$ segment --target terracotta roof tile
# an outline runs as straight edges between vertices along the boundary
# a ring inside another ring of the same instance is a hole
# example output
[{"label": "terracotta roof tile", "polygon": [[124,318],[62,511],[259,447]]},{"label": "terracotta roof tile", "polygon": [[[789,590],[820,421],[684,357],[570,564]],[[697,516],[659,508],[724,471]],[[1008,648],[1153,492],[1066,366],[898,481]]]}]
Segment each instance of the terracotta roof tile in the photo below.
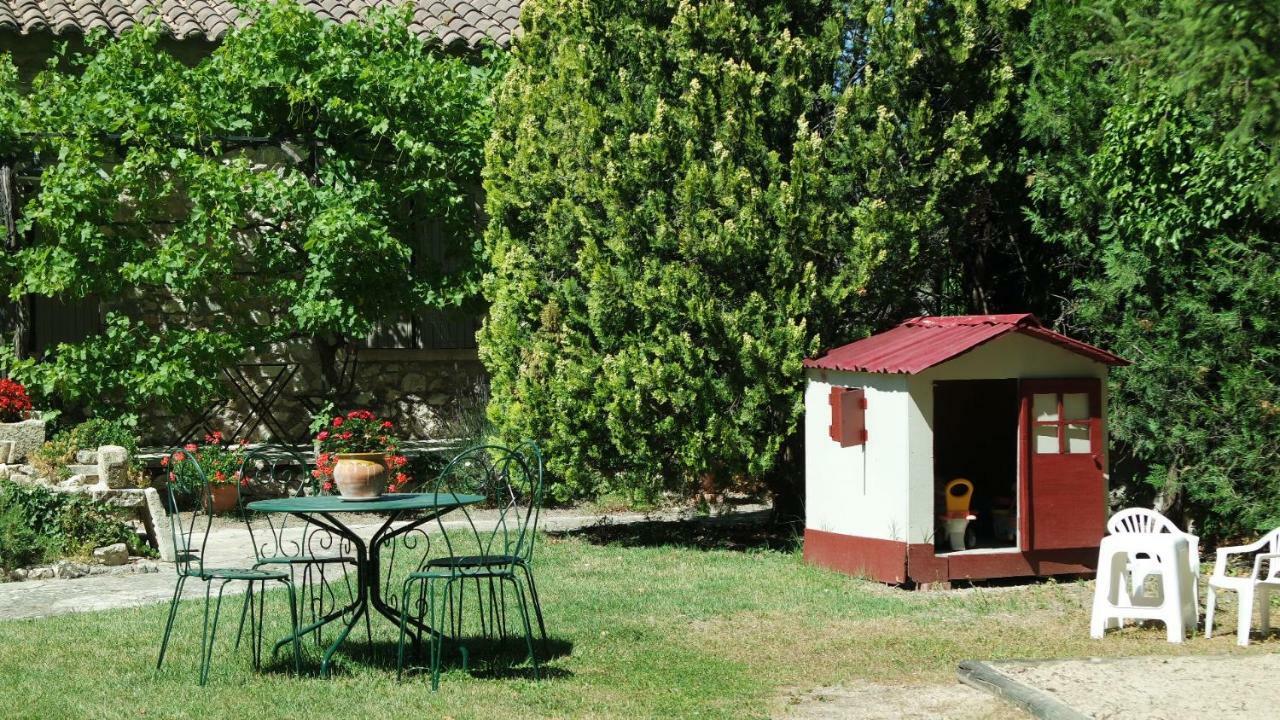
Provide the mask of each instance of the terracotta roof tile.
[{"label": "terracotta roof tile", "polygon": [[[49,32],[59,35],[78,34],[101,28],[117,34],[152,17],[159,17],[170,34],[176,38],[218,41],[242,16],[231,0],[58,0],[0,0],[0,29],[26,34]],[[423,39],[439,41],[447,46],[459,44],[472,48],[487,40],[507,47],[518,30],[520,0],[413,0],[415,4],[413,28]],[[342,22],[350,22],[366,15],[371,8],[397,6],[400,0],[305,0],[305,6],[322,18]]]}]

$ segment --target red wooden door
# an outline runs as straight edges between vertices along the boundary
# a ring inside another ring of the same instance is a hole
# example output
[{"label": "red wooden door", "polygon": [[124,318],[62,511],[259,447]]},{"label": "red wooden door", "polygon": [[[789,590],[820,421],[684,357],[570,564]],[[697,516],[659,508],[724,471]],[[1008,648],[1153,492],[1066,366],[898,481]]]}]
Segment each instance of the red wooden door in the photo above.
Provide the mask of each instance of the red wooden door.
[{"label": "red wooden door", "polygon": [[1020,459],[1021,488],[1020,519],[1023,550],[1033,550],[1096,547],[1105,532],[1105,488],[1103,474],[1103,444],[1100,382],[1096,378],[1080,379],[1021,380]]}]

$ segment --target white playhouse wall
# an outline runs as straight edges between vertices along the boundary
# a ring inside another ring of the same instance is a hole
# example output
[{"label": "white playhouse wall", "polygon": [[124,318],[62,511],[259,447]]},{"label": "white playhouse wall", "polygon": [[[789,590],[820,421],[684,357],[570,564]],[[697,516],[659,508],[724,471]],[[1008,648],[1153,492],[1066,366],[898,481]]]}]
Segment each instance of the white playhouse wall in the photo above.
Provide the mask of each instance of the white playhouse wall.
[{"label": "white playhouse wall", "polygon": [[[908,456],[910,404],[907,376],[809,369],[807,373],[805,429],[806,465],[806,528],[827,532],[871,538],[905,541],[908,530]],[[836,386],[865,388],[867,443],[843,448],[829,436],[832,409],[829,400],[831,388]]]},{"label": "white playhouse wall", "polygon": [[[933,435],[933,382],[941,380],[1064,378],[1095,377],[1102,381],[1102,405],[1105,419],[1107,366],[1048,342],[1010,332],[956,358],[915,375],[849,372],[814,369],[807,370],[805,433],[806,447],[806,528],[834,533],[912,543],[932,543],[935,533]],[[865,388],[867,443],[843,448],[828,435],[831,419],[830,390],[836,386]],[[1008,448],[1016,456],[1018,447]],[[1104,479],[1107,466],[1104,456]]]}]

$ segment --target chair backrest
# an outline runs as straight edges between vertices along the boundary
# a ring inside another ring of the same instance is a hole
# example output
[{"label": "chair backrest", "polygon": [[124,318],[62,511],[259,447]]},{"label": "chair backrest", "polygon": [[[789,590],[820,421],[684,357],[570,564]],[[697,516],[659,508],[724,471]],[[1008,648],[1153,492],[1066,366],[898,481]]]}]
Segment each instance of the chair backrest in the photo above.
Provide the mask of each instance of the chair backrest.
[{"label": "chair backrest", "polygon": [[1151,534],[1166,532],[1185,535],[1187,534],[1179,528],[1170,520],[1156,511],[1145,508],[1129,508],[1116,513],[1108,520],[1107,527],[1109,534],[1128,534],[1132,533]]},{"label": "chair backrest", "polygon": [[[320,529],[308,522],[283,513],[254,514],[245,511],[242,504],[240,509],[249,532],[256,556],[259,560],[271,557],[301,557],[332,549],[337,541],[331,533]],[[311,466],[295,451],[290,447],[265,445],[253,448],[246,453],[241,464],[241,476],[252,486],[266,488],[273,492],[283,491],[287,496],[300,497],[311,495],[316,485]]]},{"label": "chair backrest", "polygon": [[[206,547],[213,520],[214,503],[212,487],[205,472],[192,451],[185,449],[176,449],[169,452],[163,463],[169,472],[166,488],[175,553],[175,567],[178,574],[196,576],[203,573]],[[184,505],[192,505],[191,509],[186,511],[179,509]]]},{"label": "chair backrest", "polygon": [[464,531],[447,531],[443,515],[437,518],[449,556],[456,557],[472,555],[507,556],[531,563],[538,519],[543,496],[543,460],[538,446],[530,440],[512,448],[495,445],[481,445],[466,450],[450,461],[437,480],[435,491],[441,495],[464,494],[482,495],[487,500],[479,506],[460,506],[466,522]]}]

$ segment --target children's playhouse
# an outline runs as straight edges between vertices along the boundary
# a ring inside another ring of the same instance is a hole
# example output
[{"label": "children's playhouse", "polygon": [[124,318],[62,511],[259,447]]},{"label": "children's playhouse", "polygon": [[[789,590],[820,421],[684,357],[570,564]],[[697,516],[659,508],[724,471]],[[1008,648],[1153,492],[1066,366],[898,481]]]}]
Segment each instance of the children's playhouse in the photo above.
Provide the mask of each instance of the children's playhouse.
[{"label": "children's playhouse", "polygon": [[1044,328],[1033,315],[919,317],[806,362],[806,525],[803,554],[808,562],[890,583],[940,583],[955,580],[1092,572],[1105,525],[1107,488],[1106,383],[1109,367],[1127,364],[1121,357]]}]

